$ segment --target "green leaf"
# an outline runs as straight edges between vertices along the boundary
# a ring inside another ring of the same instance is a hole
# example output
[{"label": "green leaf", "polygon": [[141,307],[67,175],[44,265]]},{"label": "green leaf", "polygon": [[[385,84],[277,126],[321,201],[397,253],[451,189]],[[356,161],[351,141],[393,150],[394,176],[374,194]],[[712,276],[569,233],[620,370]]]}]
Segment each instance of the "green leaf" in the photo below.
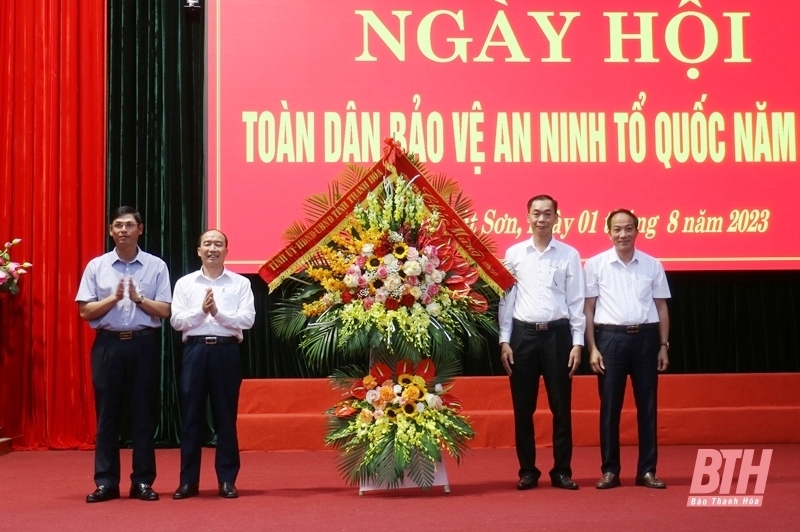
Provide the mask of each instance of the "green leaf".
[{"label": "green leaf", "polygon": [[332,321],[320,321],[309,323],[306,328],[304,338],[300,344],[300,348],[308,360],[309,366],[319,368],[334,357],[336,350],[337,338],[340,325],[336,319]]},{"label": "green leaf", "polygon": [[368,374],[369,370],[362,365],[352,365],[348,366],[345,366],[335,369],[330,377],[331,384],[334,389],[349,390],[355,381],[362,378]]},{"label": "green leaf", "polygon": [[369,472],[368,476],[375,484],[392,488],[397,488],[402,480],[402,470],[398,473],[395,466],[395,455],[396,443],[395,432],[391,432],[381,443],[383,446],[380,452],[373,462],[369,464],[367,471]]},{"label": "green leaf", "polygon": [[363,462],[367,447],[367,443],[362,443],[344,452],[340,453],[337,465],[337,469],[349,485],[353,486],[357,486],[362,479],[362,469],[361,465]]},{"label": "green leaf", "polygon": [[426,490],[433,486],[437,466],[435,462],[430,460],[424,453],[417,449],[412,449],[407,471],[407,476],[419,486]]},{"label": "green leaf", "polygon": [[429,432],[424,432],[421,437],[420,441],[423,448],[428,459],[434,461],[441,461],[441,453],[437,444],[435,440],[431,436]]}]

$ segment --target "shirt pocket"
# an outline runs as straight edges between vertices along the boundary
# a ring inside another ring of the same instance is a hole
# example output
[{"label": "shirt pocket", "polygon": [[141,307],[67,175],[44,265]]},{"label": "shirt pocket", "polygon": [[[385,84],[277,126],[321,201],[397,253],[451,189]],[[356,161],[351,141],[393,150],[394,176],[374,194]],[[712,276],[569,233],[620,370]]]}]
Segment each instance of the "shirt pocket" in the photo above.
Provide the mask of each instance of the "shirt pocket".
[{"label": "shirt pocket", "polygon": [[550,270],[550,288],[560,291],[565,291],[566,285],[566,278],[567,276],[565,268],[557,267]]},{"label": "shirt pocket", "polygon": [[218,308],[227,314],[232,313],[238,310],[238,299],[237,295],[233,293],[223,292],[218,300],[217,298]]},{"label": "shirt pocket", "polygon": [[141,282],[137,284],[137,289],[138,293],[142,295],[146,298],[153,300],[155,300],[155,283]]},{"label": "shirt pocket", "polygon": [[637,297],[642,304],[649,305],[649,303],[653,298],[652,293],[652,289],[653,277],[641,277],[641,276],[636,279],[635,283],[636,293]]}]

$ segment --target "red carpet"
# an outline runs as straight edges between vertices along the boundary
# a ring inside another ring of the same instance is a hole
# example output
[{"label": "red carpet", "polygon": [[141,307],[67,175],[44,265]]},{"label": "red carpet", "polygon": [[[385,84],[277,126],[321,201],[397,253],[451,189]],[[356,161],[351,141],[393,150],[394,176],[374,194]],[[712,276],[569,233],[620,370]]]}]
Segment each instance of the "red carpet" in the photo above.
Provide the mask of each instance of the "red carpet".
[{"label": "red carpet", "polygon": [[[88,505],[83,497],[92,489],[93,452],[81,451],[13,452],[0,458],[0,519],[4,530],[81,530],[98,527],[104,530],[339,530],[356,531],[396,529],[456,531],[589,529],[648,530],[796,530],[800,515],[800,445],[749,445],[757,449],[774,449],[762,508],[686,508],[698,446],[661,446],[658,475],[669,484],[667,490],[653,490],[633,486],[636,449],[623,447],[622,488],[600,492],[592,487],[599,476],[599,450],[595,447],[576,447],[573,460],[574,478],[582,487],[575,493],[544,486],[525,492],[515,491],[516,461],[513,449],[483,449],[470,452],[460,467],[448,460],[446,464],[452,492],[446,496],[440,487],[426,493],[416,489],[369,493],[359,497],[357,489],[345,486],[335,471],[335,452],[243,452],[243,467],[238,483],[242,497],[233,501],[216,497],[212,450],[205,449],[201,483],[201,497],[180,501],[169,498],[178,484],[179,454],[175,449],[157,450],[159,474],[155,487],[163,499],[152,503],[126,499]],[[547,469],[551,461],[550,449],[540,448],[539,465]],[[130,466],[130,451],[123,451],[123,466]]]}]

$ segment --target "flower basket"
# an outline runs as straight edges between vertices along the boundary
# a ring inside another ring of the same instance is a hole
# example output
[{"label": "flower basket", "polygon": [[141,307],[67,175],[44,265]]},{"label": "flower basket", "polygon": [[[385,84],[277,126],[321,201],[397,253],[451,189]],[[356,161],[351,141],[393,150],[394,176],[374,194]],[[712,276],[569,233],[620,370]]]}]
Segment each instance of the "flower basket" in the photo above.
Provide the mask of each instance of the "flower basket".
[{"label": "flower basket", "polygon": [[459,461],[474,433],[467,419],[460,414],[461,401],[449,392],[448,382],[442,375],[437,376],[434,363],[428,358],[414,365],[408,360],[402,360],[393,368],[382,362],[374,364],[367,374],[356,368],[339,369],[332,378],[333,387],[345,390],[345,398],[327,412],[329,418],[326,442],[342,451],[339,460],[339,471],[350,485],[367,484],[391,489],[400,486],[406,478],[426,490],[434,484],[438,468],[442,467],[442,449]]},{"label": "flower basket", "polygon": [[339,470],[351,485],[366,482],[390,488],[400,486],[406,478],[425,488],[432,486],[443,450],[459,460],[473,432],[468,420],[460,414],[461,403],[447,391],[463,356],[483,357],[498,333],[493,311],[500,295],[514,280],[493,255],[493,244],[486,235],[476,237],[462,221],[472,215],[472,205],[453,180],[443,175],[430,175],[389,138],[385,157],[371,170],[351,166],[330,185],[328,193],[309,198],[306,210],[310,219],[294,224],[284,236],[290,244],[261,268],[260,273],[273,290],[280,287],[279,304],[271,316],[272,329],[280,339],[297,346],[311,368],[332,370],[332,384],[345,392],[342,400],[329,410],[327,443],[341,451]]}]

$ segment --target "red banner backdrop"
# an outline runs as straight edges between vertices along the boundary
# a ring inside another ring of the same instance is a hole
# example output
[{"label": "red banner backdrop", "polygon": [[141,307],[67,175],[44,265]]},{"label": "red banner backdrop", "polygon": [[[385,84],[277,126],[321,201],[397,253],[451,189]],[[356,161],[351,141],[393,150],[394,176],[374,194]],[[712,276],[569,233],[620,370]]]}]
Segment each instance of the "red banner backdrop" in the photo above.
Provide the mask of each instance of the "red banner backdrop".
[{"label": "red banner backdrop", "polygon": [[794,205],[798,174],[796,113],[800,107],[799,45],[796,31],[800,4],[774,0],[713,2],[697,0],[445,1],[432,4],[423,0],[266,2],[205,0],[208,29],[208,173],[209,223],[227,232],[233,243],[227,263],[240,272],[254,272],[285,245],[279,236],[300,214],[303,198],[324,190],[346,161],[372,166],[380,157],[382,138],[392,135],[431,169],[452,175],[476,202],[477,216],[465,222],[476,231],[493,234],[501,250],[527,236],[526,201],[543,192],[558,198],[561,217],[556,236],[577,247],[584,259],[611,246],[603,228],[607,212],[619,207],[632,208],[641,218],[639,247],[661,258],[669,269],[792,269],[800,267],[800,211]]},{"label": "red banner backdrop", "polygon": [[19,295],[0,294],[0,427],[17,449],[90,447],[94,443],[95,423],[89,352],[92,336],[87,325],[79,319],[74,298],[85,263],[103,251],[105,160],[105,0],[0,0],[0,55],[4,71],[0,79],[0,189],[3,193],[0,209],[0,244],[15,237],[23,241],[12,249],[12,259],[34,263],[29,273],[21,278]]}]

